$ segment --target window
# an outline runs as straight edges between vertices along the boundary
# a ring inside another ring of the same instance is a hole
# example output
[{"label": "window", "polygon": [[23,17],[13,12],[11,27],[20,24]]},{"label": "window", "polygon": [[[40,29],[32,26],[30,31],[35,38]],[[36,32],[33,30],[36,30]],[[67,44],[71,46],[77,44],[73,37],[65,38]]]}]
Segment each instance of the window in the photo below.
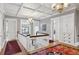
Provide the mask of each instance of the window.
[{"label": "window", "polygon": [[29,25],[28,20],[24,19],[21,19],[20,24],[20,33],[25,35],[29,34]]},{"label": "window", "polygon": [[[22,19],[20,20],[20,32],[21,34],[27,35],[27,34],[32,34],[33,33],[33,35],[35,35],[37,31],[38,32],[39,31],[39,21],[35,21],[35,19],[31,25],[28,20],[25,19]],[[32,25],[32,26],[31,26]]]}]

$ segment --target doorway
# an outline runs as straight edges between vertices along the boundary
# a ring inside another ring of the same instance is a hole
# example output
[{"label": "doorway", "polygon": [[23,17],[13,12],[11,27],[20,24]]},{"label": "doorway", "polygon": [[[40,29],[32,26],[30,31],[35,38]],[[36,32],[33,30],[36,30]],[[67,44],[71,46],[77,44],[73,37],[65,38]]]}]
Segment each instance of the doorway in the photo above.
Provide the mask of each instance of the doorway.
[{"label": "doorway", "polygon": [[12,40],[17,38],[17,19],[6,18],[4,21],[4,29],[5,39],[8,41]]}]

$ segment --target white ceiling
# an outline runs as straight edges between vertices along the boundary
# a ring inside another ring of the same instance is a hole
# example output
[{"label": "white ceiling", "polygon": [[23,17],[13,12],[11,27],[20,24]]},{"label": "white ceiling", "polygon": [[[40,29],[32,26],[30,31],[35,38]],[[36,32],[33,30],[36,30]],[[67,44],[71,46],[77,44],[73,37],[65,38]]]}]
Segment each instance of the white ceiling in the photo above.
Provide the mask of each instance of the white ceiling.
[{"label": "white ceiling", "polygon": [[[52,3],[4,3],[5,14],[8,15],[13,16],[24,17],[28,17],[26,18],[31,17],[38,20],[43,19],[47,17],[48,17],[52,16],[55,12],[56,11],[52,11],[51,7]],[[71,7],[78,6],[79,6],[79,4],[70,4]],[[70,8],[69,6],[68,8]]]}]

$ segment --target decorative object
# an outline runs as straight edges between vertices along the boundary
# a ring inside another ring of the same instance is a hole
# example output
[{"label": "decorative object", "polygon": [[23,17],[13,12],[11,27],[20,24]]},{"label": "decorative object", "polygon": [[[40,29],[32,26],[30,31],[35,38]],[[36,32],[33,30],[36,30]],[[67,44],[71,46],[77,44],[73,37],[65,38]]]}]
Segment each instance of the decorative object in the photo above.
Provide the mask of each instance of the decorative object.
[{"label": "decorative object", "polygon": [[47,27],[46,24],[42,24],[42,31],[46,32],[47,29],[45,28]]},{"label": "decorative object", "polygon": [[52,4],[52,9],[58,11],[60,13],[64,12],[62,11],[69,5],[66,3],[54,3],[56,4]]},{"label": "decorative object", "polygon": [[79,55],[79,50],[71,47],[60,44],[54,46],[44,49],[46,48],[43,49],[39,49],[41,50],[34,52],[36,53],[32,53],[32,55]]}]

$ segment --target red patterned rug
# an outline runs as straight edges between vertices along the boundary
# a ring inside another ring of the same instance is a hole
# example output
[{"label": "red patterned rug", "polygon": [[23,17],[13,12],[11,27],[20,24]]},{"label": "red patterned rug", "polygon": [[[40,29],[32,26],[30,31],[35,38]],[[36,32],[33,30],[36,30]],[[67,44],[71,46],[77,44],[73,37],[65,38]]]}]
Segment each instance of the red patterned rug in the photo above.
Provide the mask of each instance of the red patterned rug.
[{"label": "red patterned rug", "polygon": [[8,41],[5,49],[4,55],[8,55],[17,54],[15,53],[21,52],[21,50],[16,40],[12,40],[14,41]]},{"label": "red patterned rug", "polygon": [[68,46],[64,46],[60,44],[59,45],[45,49],[34,53],[31,55],[79,55],[79,50],[67,47]]}]

